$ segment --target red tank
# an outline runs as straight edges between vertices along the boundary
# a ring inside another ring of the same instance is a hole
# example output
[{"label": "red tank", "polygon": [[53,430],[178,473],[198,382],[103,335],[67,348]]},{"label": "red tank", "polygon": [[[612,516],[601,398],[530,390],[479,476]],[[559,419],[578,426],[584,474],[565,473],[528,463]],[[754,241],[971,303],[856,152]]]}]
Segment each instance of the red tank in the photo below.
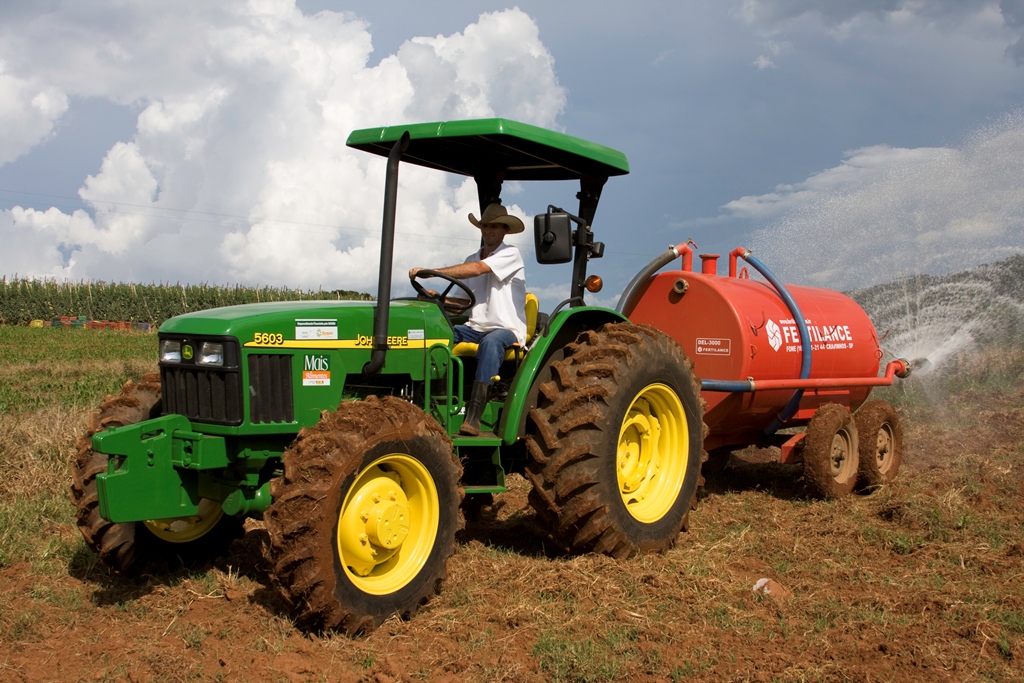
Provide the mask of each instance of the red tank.
[{"label": "red tank", "polygon": [[803,357],[797,324],[779,292],[769,283],[749,279],[745,268],[737,273],[733,256],[730,277],[716,274],[717,255],[703,255],[702,273],[692,272],[686,253],[682,270],[664,272],[651,277],[623,311],[633,322],[652,325],[678,340],[695,364],[695,374],[708,385],[710,380],[750,382],[757,389],[738,392],[702,391],[707,407],[704,420],[711,431],[704,446],[708,449],[756,443],[794,395],[795,387],[805,388],[799,407],[783,427],[805,425],[822,403],[839,403],[854,410],[866,400],[873,385],[889,384],[877,376],[882,355],[875,328],[865,312],[849,297],[831,290],[794,286],[786,287],[804,315],[812,349],[809,379],[798,381]]}]

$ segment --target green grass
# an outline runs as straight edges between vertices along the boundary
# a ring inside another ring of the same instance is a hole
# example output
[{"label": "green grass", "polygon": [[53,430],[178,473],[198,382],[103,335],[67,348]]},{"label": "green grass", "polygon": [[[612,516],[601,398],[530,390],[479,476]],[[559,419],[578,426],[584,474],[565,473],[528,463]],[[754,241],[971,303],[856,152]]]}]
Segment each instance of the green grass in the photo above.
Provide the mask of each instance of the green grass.
[{"label": "green grass", "polygon": [[65,495],[50,491],[45,491],[33,496],[17,497],[0,503],[0,568],[28,559],[59,558],[68,562],[74,554],[74,548],[60,543],[58,539],[51,539],[52,545],[40,548],[40,538],[49,538],[57,524],[66,524],[74,515],[74,509]]},{"label": "green grass", "polygon": [[63,407],[87,407],[95,405],[107,394],[116,393],[124,382],[130,379],[137,380],[146,372],[156,370],[157,336],[149,333],[61,328],[39,328],[0,326],[0,414],[24,413],[55,405]]},{"label": "green grass", "polygon": [[629,646],[623,649],[621,635],[614,631],[606,636],[596,638],[589,636],[573,638],[558,632],[546,632],[539,635],[533,649],[533,654],[538,660],[541,669],[554,681],[560,683],[593,683],[620,680],[623,663],[619,658],[635,655],[635,650]]}]

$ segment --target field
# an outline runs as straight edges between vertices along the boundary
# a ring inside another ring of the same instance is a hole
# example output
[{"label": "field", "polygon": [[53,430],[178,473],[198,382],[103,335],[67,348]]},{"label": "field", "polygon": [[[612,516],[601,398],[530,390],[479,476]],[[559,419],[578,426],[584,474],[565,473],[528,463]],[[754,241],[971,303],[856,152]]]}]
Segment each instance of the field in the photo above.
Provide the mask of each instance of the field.
[{"label": "field", "polygon": [[[85,546],[74,524],[68,473],[74,442],[94,404],[153,366],[155,334],[0,327],[0,541],[0,681],[617,681],[1020,681],[1024,673],[1024,352],[1005,350],[970,357],[929,381],[913,380],[883,395],[897,404],[904,422],[905,452],[900,478],[889,488],[828,503],[806,497],[798,468],[763,463],[759,453],[733,454],[724,470],[711,473],[689,529],[669,553],[618,561],[601,556],[565,557],[552,550],[526,502],[528,484],[520,478],[462,533],[444,590],[411,621],[392,620],[365,638],[305,633],[295,627],[273,588],[261,550],[267,534],[254,521],[216,564],[196,569],[161,568],[131,579],[112,575]],[[771,579],[772,595],[752,590],[761,578]]]},{"label": "field", "polygon": [[0,280],[0,325],[27,325],[33,320],[48,321],[65,316],[99,320],[152,323],[157,326],[172,316],[216,307],[259,302],[332,299],[339,300],[369,300],[371,295],[348,290],[305,290],[268,287],[224,286],[201,284],[135,284],[44,280],[3,276]]}]

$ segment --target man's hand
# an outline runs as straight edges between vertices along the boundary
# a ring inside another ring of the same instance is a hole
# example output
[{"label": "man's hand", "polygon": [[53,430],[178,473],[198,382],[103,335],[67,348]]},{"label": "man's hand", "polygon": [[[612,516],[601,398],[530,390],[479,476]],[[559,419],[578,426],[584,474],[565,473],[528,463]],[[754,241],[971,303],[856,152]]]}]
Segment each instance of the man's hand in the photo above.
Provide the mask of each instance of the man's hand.
[{"label": "man's hand", "polygon": [[409,270],[409,277],[410,279],[414,279],[418,276],[417,275],[423,268],[416,267]]}]

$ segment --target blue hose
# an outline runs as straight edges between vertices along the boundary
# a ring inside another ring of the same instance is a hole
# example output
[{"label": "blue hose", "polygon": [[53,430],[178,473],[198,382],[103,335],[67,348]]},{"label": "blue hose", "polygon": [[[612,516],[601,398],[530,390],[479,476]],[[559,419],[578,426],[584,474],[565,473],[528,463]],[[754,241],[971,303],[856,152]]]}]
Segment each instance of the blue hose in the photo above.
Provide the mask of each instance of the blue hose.
[{"label": "blue hose", "polygon": [[[777,291],[786,304],[796,323],[802,348],[802,361],[799,379],[808,379],[810,374],[812,352],[809,334],[804,317],[799,307],[782,282],[778,280],[767,267],[747,251],[742,257],[761,274]],[[782,411],[766,429],[762,432],[769,436],[774,434],[796,411],[804,393],[804,389],[798,389]]]}]

